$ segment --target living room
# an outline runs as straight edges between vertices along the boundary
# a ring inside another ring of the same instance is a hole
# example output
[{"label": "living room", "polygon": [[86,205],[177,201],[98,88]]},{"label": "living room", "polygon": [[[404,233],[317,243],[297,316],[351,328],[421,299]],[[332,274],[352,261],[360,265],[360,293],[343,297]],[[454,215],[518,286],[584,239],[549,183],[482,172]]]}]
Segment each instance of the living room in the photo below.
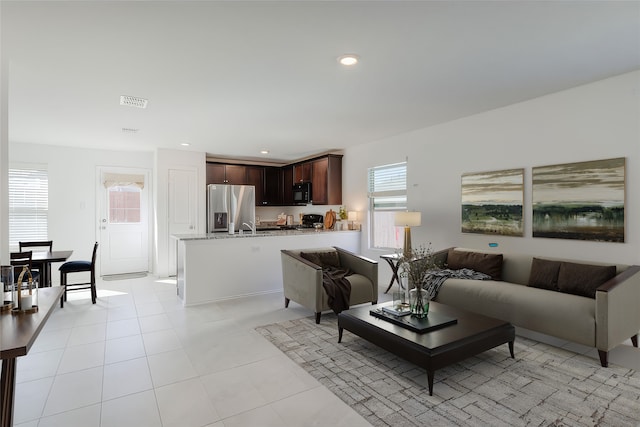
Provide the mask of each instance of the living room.
[{"label": "living room", "polygon": [[[413,245],[431,243],[435,249],[457,246],[508,253],[521,253],[607,263],[640,264],[640,233],[638,189],[640,174],[640,72],[637,66],[624,72],[565,87],[515,103],[506,103],[495,108],[344,148],[343,171],[343,201],[351,208],[365,213],[369,205],[366,177],[370,167],[407,161],[408,209],[422,212],[421,226],[412,228]],[[106,360],[83,370],[100,379],[101,396],[77,406],[46,401],[54,382],[56,391],[63,390],[62,377],[72,372],[72,359],[65,359],[58,377],[49,372],[41,378],[23,377],[23,397],[38,389],[39,415],[35,418],[22,406],[18,425],[30,426],[41,425],[116,425],[114,419],[105,420],[105,414],[124,410],[116,400],[130,398],[129,407],[161,407],[147,425],[188,425],[186,414],[181,412],[183,424],[173,417],[170,401],[178,395],[204,393],[217,396],[216,415],[198,399],[200,420],[191,424],[223,426],[259,424],[303,425],[311,419],[322,419],[337,425],[368,425],[360,416],[345,410],[345,405],[291,361],[256,337],[255,327],[312,315],[300,307],[284,309],[279,295],[244,301],[244,309],[252,315],[241,317],[231,303],[218,303],[209,311],[202,307],[179,311],[171,294],[171,285],[148,280],[116,283],[101,282],[101,290],[114,293],[103,297],[97,314],[86,308],[84,298],[64,307],[80,319],[72,320],[69,312],[54,315],[48,345],[42,343],[35,349],[60,362],[67,348],[49,344],[56,339],[100,351],[83,333],[95,333],[96,325],[103,329],[102,353],[111,339],[130,340],[117,350],[147,348],[151,375],[141,387],[118,391],[112,382],[108,391],[102,376],[111,371]],[[107,164],[122,167],[141,167],[152,171],[159,188],[167,157],[195,168],[203,168],[204,152],[186,153],[182,149],[149,151],[44,145],[36,141],[13,143],[9,133],[3,130],[1,159],[3,168],[10,163],[49,163],[52,219],[50,236],[63,247],[82,248],[77,255],[86,259],[95,236],[96,167]],[[626,158],[625,183],[626,187],[624,243],[538,238],[532,237],[532,167],[615,158]],[[524,236],[514,237],[462,233],[460,229],[461,176],[466,173],[502,170],[524,168]],[[261,389],[248,379],[261,367],[283,373],[297,386],[272,399],[265,397],[278,387]],[[159,372],[171,369],[168,360],[158,361],[164,352],[191,366],[198,374],[184,372],[174,378],[154,376]],[[322,418],[311,403],[300,404],[302,390],[344,419]],[[363,218],[362,254],[376,260],[389,250],[369,248],[366,216]],[[209,333],[218,340],[231,342],[228,352],[204,347],[202,333]],[[127,335],[108,322],[135,320],[134,335]],[[155,249],[153,271],[158,274],[159,254],[166,252],[167,240]],[[379,269],[379,282],[386,285],[392,273],[383,263]],[[144,358],[141,352],[129,357],[113,358],[111,365]],[[156,217],[163,218],[163,194],[155,197]],[[225,385],[233,399],[214,389],[215,380]],[[203,385],[181,384],[198,377],[208,376]],[[286,422],[286,413],[297,409],[301,412]],[[640,354],[627,343],[624,350],[633,352],[640,359]],[[233,386],[232,373],[244,379]],[[209,365],[217,362],[219,370],[214,373]],[[7,111],[3,109],[3,125],[8,122]],[[552,74],[554,69],[529,71]],[[238,334],[231,338],[224,327]],[[3,90],[3,106],[8,102]],[[594,357],[593,368],[600,368]],[[93,371],[100,365],[100,375]],[[124,426],[127,420],[117,419]]]}]

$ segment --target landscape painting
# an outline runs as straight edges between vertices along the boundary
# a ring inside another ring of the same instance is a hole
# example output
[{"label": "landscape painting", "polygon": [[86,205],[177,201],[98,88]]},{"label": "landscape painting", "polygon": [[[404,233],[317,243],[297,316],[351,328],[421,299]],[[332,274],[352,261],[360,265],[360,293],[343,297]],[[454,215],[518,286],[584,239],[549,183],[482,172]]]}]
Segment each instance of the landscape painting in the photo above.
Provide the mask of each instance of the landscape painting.
[{"label": "landscape painting", "polygon": [[490,172],[462,174],[462,232],[512,236],[523,236],[523,191],[524,169],[512,169]]},{"label": "landscape painting", "polygon": [[532,169],[533,222],[533,237],[559,238],[613,242],[624,242],[625,228],[625,158],[611,159],[538,167]]}]

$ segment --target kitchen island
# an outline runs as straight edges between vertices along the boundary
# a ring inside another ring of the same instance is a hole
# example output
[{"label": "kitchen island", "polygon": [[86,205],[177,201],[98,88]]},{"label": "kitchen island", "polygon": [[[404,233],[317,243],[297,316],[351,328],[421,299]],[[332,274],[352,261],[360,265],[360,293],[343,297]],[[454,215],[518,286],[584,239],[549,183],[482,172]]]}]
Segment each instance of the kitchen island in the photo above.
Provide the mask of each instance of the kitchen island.
[{"label": "kitchen island", "polygon": [[259,231],[255,235],[248,231],[241,234],[215,233],[195,235],[173,235],[177,242],[177,280],[178,294],[185,306],[253,295],[282,292],[281,249],[298,249],[337,246],[360,254],[361,231],[346,231],[305,229],[301,230],[283,230]]}]

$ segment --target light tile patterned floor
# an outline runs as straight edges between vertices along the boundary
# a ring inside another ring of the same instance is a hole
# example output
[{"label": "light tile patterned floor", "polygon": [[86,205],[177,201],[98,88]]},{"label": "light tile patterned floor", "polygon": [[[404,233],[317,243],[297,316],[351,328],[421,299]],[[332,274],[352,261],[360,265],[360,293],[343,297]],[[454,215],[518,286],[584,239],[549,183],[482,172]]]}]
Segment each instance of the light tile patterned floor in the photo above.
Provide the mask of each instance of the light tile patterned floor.
[{"label": "light tile patterned floor", "polygon": [[[266,295],[187,308],[183,308],[175,293],[175,283],[148,277],[119,281],[99,282],[98,303],[92,306],[87,292],[70,293],[65,309],[56,309],[28,355],[18,359],[18,366],[14,423],[18,427],[107,427],[200,426],[215,427],[332,425],[353,427],[369,425],[364,419],[268,342],[253,329],[257,326],[313,315],[294,303],[284,310],[282,294]],[[610,362],[640,370],[639,352],[627,343],[612,351]],[[527,331],[517,331],[522,334],[598,358],[595,350],[562,342]],[[382,294],[379,301],[389,300],[390,296]]]}]

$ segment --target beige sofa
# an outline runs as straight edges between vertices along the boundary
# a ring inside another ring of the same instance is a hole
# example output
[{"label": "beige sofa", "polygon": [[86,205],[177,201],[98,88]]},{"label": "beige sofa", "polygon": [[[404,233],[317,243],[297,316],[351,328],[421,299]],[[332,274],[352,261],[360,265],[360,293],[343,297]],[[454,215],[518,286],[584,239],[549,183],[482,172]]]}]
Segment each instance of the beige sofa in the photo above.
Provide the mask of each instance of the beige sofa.
[{"label": "beige sofa", "polygon": [[354,274],[345,277],[351,285],[349,304],[354,305],[370,302],[374,304],[377,303],[378,293],[378,267],[377,262],[337,247],[288,250],[282,250],[281,253],[285,307],[289,307],[289,302],[293,301],[313,311],[316,316],[316,323],[320,322],[322,312],[330,309],[328,302],[328,296],[323,288],[322,267],[300,256],[301,252],[310,253],[337,252],[339,262],[341,267],[350,269]]},{"label": "beige sofa", "polygon": [[[638,334],[640,330],[640,265],[615,265],[615,276],[596,288],[594,298],[553,290],[529,286],[532,265],[541,259],[564,262],[568,265],[577,263],[601,266],[610,264],[510,254],[502,254],[501,280],[479,280],[447,279],[439,291],[435,301],[510,322],[517,326],[581,344],[597,348],[602,366],[608,366],[608,351],[630,338],[634,346],[638,348]],[[437,260],[444,265],[448,264],[450,250],[456,251],[450,256],[457,259],[460,255],[459,251],[486,255],[491,253],[462,248],[450,248],[435,253]]]}]

